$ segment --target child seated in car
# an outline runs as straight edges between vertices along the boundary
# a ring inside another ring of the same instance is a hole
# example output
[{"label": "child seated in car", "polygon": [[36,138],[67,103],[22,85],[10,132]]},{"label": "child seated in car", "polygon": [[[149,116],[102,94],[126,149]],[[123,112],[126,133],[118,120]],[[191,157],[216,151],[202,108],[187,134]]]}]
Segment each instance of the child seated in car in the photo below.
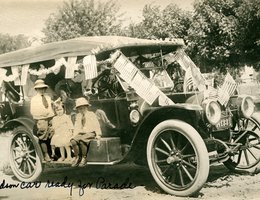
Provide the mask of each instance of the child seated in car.
[{"label": "child seated in car", "polygon": [[[62,161],[69,162],[72,160],[71,154],[70,141],[73,135],[73,125],[71,119],[69,115],[65,114],[64,110],[63,105],[60,98],[54,102],[55,111],[57,115],[53,118],[52,125],[54,132],[54,134],[52,138],[51,137],[52,157],[56,156],[55,155],[55,147],[59,147],[60,152],[61,156],[58,160],[58,161]],[[67,157],[65,160],[65,151],[66,150]]]}]

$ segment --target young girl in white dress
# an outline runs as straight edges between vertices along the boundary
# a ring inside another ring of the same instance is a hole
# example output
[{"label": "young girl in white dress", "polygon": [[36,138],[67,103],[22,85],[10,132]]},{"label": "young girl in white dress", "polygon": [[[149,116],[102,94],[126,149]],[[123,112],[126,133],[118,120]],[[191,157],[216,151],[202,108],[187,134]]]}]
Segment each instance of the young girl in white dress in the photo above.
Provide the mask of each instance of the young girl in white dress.
[{"label": "young girl in white dress", "polygon": [[[52,126],[54,130],[54,134],[52,138],[51,137],[52,156],[56,155],[55,154],[55,147],[59,147],[61,155],[61,156],[58,160],[58,161],[62,161],[69,162],[72,160],[71,154],[70,141],[73,135],[73,125],[71,119],[69,115],[65,114],[63,106],[61,101],[57,100],[56,100],[54,104],[55,107],[55,111],[57,115],[53,118],[52,122]],[[67,157],[65,160],[65,151],[66,150]]]}]

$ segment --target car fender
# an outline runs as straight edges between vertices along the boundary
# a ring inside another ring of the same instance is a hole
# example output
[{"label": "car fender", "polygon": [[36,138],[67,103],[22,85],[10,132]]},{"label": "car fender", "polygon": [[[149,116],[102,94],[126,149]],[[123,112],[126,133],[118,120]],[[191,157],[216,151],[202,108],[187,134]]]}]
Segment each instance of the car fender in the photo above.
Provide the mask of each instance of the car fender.
[{"label": "car fender", "polygon": [[131,145],[131,148],[129,152],[130,159],[133,159],[144,158],[144,155],[148,138],[154,127],[161,122],[170,119],[177,119],[185,122],[189,124],[195,128],[196,130],[198,127],[198,121],[200,120],[202,108],[201,107],[197,105],[183,104],[174,104],[176,105],[162,107],[151,109],[149,113],[147,114],[139,125],[135,132]]},{"label": "car fender", "polygon": [[10,120],[5,123],[3,127],[5,129],[12,129],[18,126],[19,125],[23,125],[29,132],[29,133],[33,134],[33,128],[35,123],[33,119],[26,117],[18,117],[18,118]]},{"label": "car fender", "polygon": [[27,129],[29,134],[31,134],[37,143],[38,145],[35,147],[38,148],[40,153],[39,155],[41,160],[43,160],[43,154],[41,150],[41,148],[38,142],[38,137],[36,137],[33,133],[33,128],[35,124],[34,120],[30,118],[26,117],[18,117],[18,118],[10,120],[6,123],[5,122],[4,128],[8,130],[13,129],[19,126],[23,126]]}]

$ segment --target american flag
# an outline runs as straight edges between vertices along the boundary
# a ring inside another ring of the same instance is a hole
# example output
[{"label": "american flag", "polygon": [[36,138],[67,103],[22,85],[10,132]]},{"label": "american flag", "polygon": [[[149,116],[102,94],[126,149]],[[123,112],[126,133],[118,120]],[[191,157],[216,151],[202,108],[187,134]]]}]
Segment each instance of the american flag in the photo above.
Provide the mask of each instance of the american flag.
[{"label": "american flag", "polygon": [[190,90],[193,89],[194,85],[193,78],[190,66],[186,71],[185,74],[184,79],[184,83],[183,88],[184,92],[192,91]]},{"label": "american flag", "polygon": [[85,74],[85,80],[89,80],[94,78],[98,76],[97,68],[96,59],[95,55],[88,55],[90,56],[85,56],[83,59],[83,63]]},{"label": "american flag", "polygon": [[237,88],[237,84],[233,78],[228,72],[227,74],[224,81],[223,85],[218,89],[218,100],[220,104],[226,106],[228,102],[230,97],[232,96],[236,89]]}]

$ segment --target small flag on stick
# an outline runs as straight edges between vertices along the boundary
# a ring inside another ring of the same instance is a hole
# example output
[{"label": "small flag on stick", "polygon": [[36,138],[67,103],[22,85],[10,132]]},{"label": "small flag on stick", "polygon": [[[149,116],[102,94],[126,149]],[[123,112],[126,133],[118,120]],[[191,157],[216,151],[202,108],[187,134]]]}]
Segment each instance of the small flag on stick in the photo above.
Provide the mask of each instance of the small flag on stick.
[{"label": "small flag on stick", "polygon": [[226,106],[228,102],[230,97],[232,96],[236,89],[237,88],[237,84],[233,78],[228,72],[227,74],[224,81],[223,85],[218,89],[218,100],[220,104]]},{"label": "small flag on stick", "polygon": [[190,66],[186,71],[185,73],[184,80],[183,88],[184,92],[186,92],[191,91],[191,90],[194,86],[194,84],[192,74]]}]

